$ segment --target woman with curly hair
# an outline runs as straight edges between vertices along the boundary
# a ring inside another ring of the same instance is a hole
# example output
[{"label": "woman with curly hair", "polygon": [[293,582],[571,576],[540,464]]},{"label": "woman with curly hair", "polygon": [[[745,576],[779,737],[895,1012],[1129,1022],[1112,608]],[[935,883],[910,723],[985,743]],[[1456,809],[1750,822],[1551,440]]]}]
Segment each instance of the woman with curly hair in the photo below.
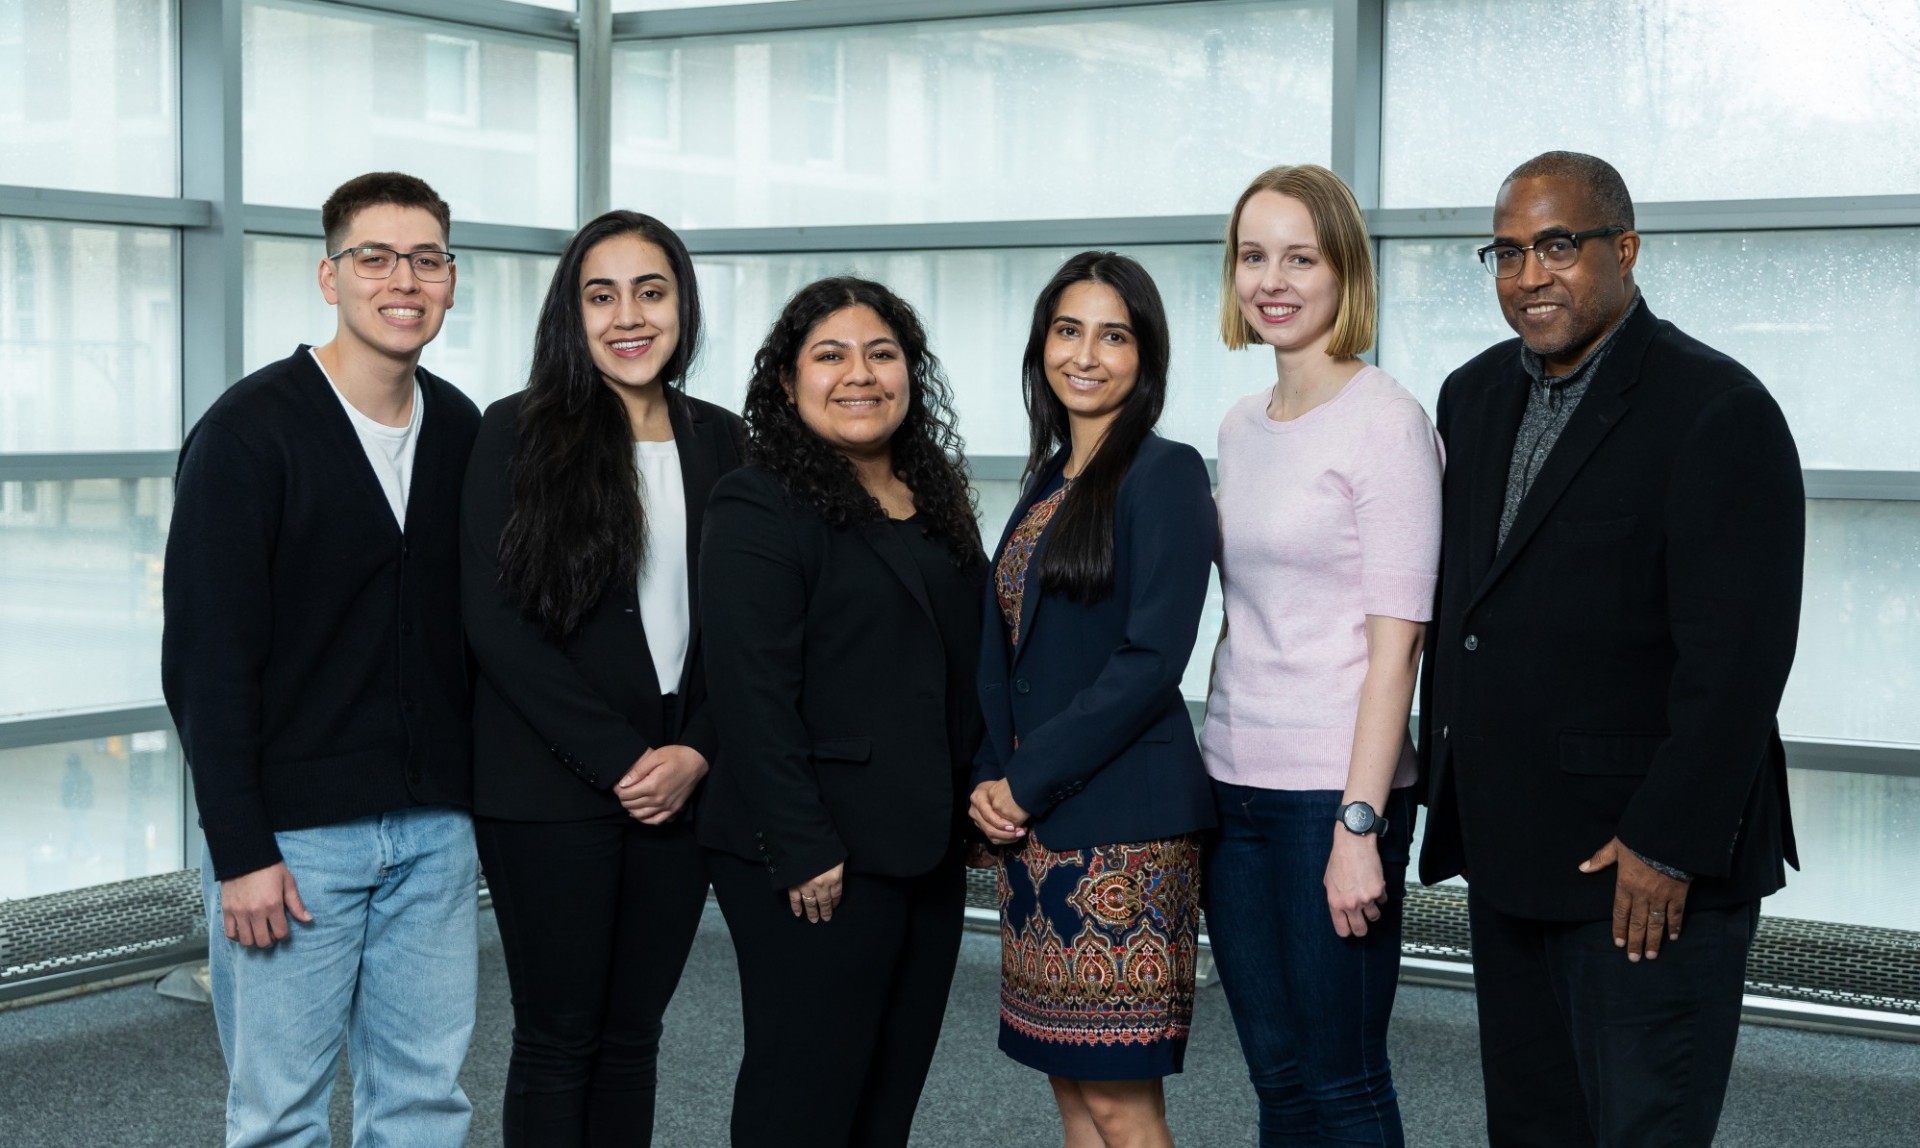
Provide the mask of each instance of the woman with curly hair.
[{"label": "woman with curly hair", "polygon": [[975,769],[970,816],[1003,855],[999,878],[1003,961],[1000,1049],[1049,1077],[1069,1148],[1162,1148],[1169,1145],[1161,1078],[1181,1070],[1193,1010],[1202,832],[1216,824],[1212,798],[1180,686],[1198,628],[1218,533],[1206,468],[1197,450],[1152,433],[1164,405],[1170,354],[1167,322],[1157,287],[1137,261],[1092,250],[1070,258],[1039,294],[1023,361],[1023,386],[1032,435],[1025,489],[996,551],[978,679],[987,732]]},{"label": "woman with curly hair", "polygon": [[964,785],[981,729],[972,681],[979,645],[983,560],[948,389],[916,313],[882,284],[841,277],[806,286],[789,301],[757,354],[747,396],[748,465],[719,481],[708,509],[702,556],[702,609],[711,700],[724,740],[697,827],[738,956],[746,1040],[731,1116],[735,1146],[898,1148],[905,1145],[939,1032],[957,955],[963,916]]},{"label": "woman with curly hair", "polygon": [[704,859],[685,812],[717,752],[692,595],[702,514],[715,480],[740,464],[740,419],[679,389],[697,349],[701,314],[692,261],[676,234],[651,216],[614,210],[585,225],[563,253],[540,313],[528,386],[488,408],[468,463],[461,520],[464,621],[477,666],[473,803],[477,841],[502,938],[514,1007],[513,1045],[502,1118],[505,1145],[554,1148],[650,1142],[661,1022],[698,928],[707,887]]}]

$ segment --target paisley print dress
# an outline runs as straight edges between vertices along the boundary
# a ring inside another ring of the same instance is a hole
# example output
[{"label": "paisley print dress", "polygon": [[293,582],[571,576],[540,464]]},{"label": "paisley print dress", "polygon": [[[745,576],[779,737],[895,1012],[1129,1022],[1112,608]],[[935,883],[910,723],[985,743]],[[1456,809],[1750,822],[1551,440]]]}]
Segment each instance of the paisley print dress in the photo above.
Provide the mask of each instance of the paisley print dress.
[{"label": "paisley print dress", "polygon": [[[1192,1018],[1199,909],[1201,850],[1198,834],[1056,852],[1030,834],[1021,845],[1004,850],[997,882],[1002,938],[1002,994],[999,1047],[1016,1061],[1056,1077],[1091,1080],[1152,1079],[1180,1071]],[[1039,540],[1071,483],[1035,503],[1012,533],[995,569],[995,593],[1014,647],[1021,641],[1020,622],[1030,563]]]}]

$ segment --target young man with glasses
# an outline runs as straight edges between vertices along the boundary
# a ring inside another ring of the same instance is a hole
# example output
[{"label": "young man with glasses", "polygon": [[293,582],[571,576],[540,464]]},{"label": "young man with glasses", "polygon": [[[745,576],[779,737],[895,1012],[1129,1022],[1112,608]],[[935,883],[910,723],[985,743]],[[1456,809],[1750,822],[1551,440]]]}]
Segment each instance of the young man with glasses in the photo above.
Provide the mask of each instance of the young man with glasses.
[{"label": "young man with glasses", "polygon": [[1709,1144],[1718,1121],[1738,1031],[1745,965],[1762,897],[1780,888],[1795,854],[1776,713],[1797,641],[1804,531],[1803,489],[1796,448],[1777,403],[1747,369],[1654,316],[1633,282],[1640,243],[1625,182],[1602,159],[1553,151],[1522,164],[1499,190],[1492,243],[1481,250],[1505,318],[1521,338],[1493,347],[1450,375],[1439,395],[1436,424],[1447,445],[1440,589],[1424,669],[1421,746],[1432,806],[1420,866],[1424,882],[1466,875],[1490,1138],[1493,1145],[1648,1147]]},{"label": "young man with glasses", "polygon": [[376,172],[341,185],[321,210],[328,254],[317,267],[320,292],[338,311],[334,338],[256,371],[223,393],[182,444],[165,571],[164,691],[191,767],[206,843],[203,871],[215,1016],[230,1077],[227,1146],[328,1144],[328,1100],[344,1040],[355,1081],[353,1142],[453,1147],[464,1142],[472,1108],[456,1080],[474,1023],[477,861],[471,825],[469,695],[459,608],[457,532],[460,485],[480,414],[462,393],[417,366],[455,297],[448,206],[419,178]]}]

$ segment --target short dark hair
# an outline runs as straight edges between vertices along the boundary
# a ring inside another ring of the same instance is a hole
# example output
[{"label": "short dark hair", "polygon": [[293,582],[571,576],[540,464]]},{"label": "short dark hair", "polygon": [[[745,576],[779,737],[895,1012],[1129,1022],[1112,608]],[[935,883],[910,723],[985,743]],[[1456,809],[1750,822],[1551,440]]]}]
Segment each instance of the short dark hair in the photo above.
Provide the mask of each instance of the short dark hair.
[{"label": "short dark hair", "polygon": [[1609,162],[1591,155],[1568,151],[1549,151],[1534,157],[1515,168],[1501,185],[1502,189],[1517,180],[1531,178],[1565,178],[1584,186],[1601,217],[1594,222],[1599,226],[1619,226],[1632,231],[1635,225],[1632,199],[1623,178]]},{"label": "short dark hair", "polygon": [[358,176],[340,185],[322,205],[322,223],[328,252],[337,251],[346,241],[345,229],[358,213],[368,207],[385,204],[426,210],[436,218],[450,243],[450,207],[424,180],[408,174],[396,172],[374,172]]}]

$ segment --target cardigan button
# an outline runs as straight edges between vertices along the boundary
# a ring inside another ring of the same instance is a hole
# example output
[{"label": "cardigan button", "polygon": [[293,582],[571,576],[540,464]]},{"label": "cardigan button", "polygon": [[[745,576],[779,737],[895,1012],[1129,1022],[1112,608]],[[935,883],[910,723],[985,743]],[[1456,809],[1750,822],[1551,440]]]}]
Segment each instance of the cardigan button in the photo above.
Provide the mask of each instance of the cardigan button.
[{"label": "cardigan button", "polygon": [[1470,634],[1467,635],[1463,644],[1465,649],[1470,652],[1477,650],[1479,646],[1477,636]]},{"label": "cardigan button", "polygon": [[1015,691],[1023,695],[1029,693],[1030,689],[1028,681],[1023,678],[1014,680]]}]

